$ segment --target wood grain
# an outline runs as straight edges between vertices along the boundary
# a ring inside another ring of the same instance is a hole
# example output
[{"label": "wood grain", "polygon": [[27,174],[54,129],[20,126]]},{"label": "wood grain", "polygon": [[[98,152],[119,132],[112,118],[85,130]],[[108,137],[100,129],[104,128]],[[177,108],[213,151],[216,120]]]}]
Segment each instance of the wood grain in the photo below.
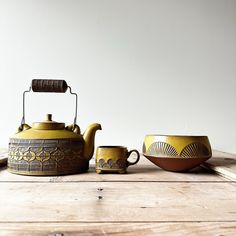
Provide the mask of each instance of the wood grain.
[{"label": "wood grain", "polygon": [[[236,235],[236,185],[229,179],[223,178],[206,169],[199,167],[187,173],[176,173],[164,171],[149,162],[146,158],[142,157],[139,164],[129,168],[127,175],[111,174],[99,175],[94,172],[94,158],[91,162],[91,167],[88,173],[64,176],[46,177],[23,176],[10,174],[4,167],[0,169],[0,236],[24,236],[29,235],[40,236],[44,235],[57,236],[72,236],[77,235],[81,236],[116,235],[134,236],[159,235],[194,235],[199,236],[214,235]],[[216,172],[228,178],[232,172],[231,161],[236,156],[219,152],[214,152],[214,157],[207,164]],[[7,156],[6,150],[0,150],[0,159]],[[223,174],[222,167],[225,173],[225,167],[230,167],[229,173]],[[213,168],[216,163],[214,158],[218,161],[217,169]],[[220,158],[225,158],[220,162]]]},{"label": "wood grain", "polygon": [[236,228],[236,222],[205,222],[171,223],[167,223],[89,223],[91,224],[85,223],[12,223],[0,224],[0,232],[1,236],[8,236],[12,235],[17,236],[27,236],[31,235],[36,236],[47,236],[45,235],[54,236],[100,236],[111,235],[134,236],[154,236],[158,235],[173,236],[208,236],[212,235],[217,236],[235,236]]},{"label": "wood grain", "polygon": [[183,221],[187,222],[192,221],[236,221],[236,190],[235,185],[228,183],[170,183],[148,183],[135,182],[131,183],[119,182],[105,183],[107,182],[81,183],[73,183],[13,183],[0,183],[0,194],[1,198],[0,205],[0,222],[161,222],[170,221],[174,222]]},{"label": "wood grain", "polygon": [[233,180],[231,181],[236,181],[236,155],[222,152],[215,151],[214,153],[214,157],[213,157],[203,164],[204,167],[213,171],[219,175],[228,179]]},{"label": "wood grain", "polygon": [[216,174],[212,173],[205,169],[200,167],[193,170],[187,173],[181,173],[167,172],[162,170],[154,165],[150,165],[145,167],[141,165],[134,167],[130,167],[128,174],[100,174],[100,175],[95,172],[94,165],[91,164],[89,172],[80,174],[63,176],[36,177],[32,176],[25,176],[12,174],[7,171],[6,168],[0,168],[0,182],[63,182],[230,182],[227,179],[220,177]]}]

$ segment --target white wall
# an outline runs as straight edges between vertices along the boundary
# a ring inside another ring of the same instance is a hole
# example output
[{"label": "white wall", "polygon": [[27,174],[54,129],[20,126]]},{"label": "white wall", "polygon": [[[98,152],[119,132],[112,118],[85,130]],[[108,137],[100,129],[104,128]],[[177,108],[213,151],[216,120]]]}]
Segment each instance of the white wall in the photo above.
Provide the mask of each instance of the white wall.
[{"label": "white wall", "polygon": [[[144,135],[150,133],[208,135],[213,148],[231,152],[236,152],[236,47],[236,1],[228,0],[114,0],[0,0],[0,81],[1,85],[0,100],[1,104],[0,147],[7,146],[8,138],[20,124],[22,112],[22,92],[29,87],[32,78],[64,78],[79,95],[79,124],[83,131],[89,123],[96,121],[102,124],[104,131],[97,133],[96,145],[109,144],[118,144],[140,149]],[[54,120],[72,123],[74,110],[73,97],[67,95],[31,94],[27,96],[26,119],[28,123],[42,120],[47,112],[54,113]]]}]

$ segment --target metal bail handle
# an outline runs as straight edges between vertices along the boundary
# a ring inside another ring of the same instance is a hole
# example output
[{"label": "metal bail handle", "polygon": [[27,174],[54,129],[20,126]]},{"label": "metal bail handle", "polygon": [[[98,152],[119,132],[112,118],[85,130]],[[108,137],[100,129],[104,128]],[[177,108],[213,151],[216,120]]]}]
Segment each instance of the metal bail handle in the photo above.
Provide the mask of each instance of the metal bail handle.
[{"label": "metal bail handle", "polygon": [[34,92],[47,92],[64,93],[69,89],[70,94],[75,95],[76,100],[76,104],[74,121],[74,125],[76,124],[77,118],[77,111],[78,97],[76,93],[73,93],[70,86],[68,86],[65,80],[52,80],[37,79],[33,79],[30,86],[29,90],[27,90],[23,92],[23,115],[21,123],[21,125],[25,124],[25,93],[30,92],[31,90]]}]

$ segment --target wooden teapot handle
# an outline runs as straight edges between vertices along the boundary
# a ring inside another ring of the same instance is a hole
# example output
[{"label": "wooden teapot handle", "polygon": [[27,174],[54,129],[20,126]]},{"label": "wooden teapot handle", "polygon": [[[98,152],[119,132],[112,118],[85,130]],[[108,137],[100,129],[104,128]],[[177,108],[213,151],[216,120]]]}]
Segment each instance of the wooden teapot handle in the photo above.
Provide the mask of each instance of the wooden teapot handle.
[{"label": "wooden teapot handle", "polygon": [[68,86],[65,80],[60,80],[42,79],[33,79],[31,85],[33,91],[36,92],[52,92],[61,93],[65,93],[68,87]]}]

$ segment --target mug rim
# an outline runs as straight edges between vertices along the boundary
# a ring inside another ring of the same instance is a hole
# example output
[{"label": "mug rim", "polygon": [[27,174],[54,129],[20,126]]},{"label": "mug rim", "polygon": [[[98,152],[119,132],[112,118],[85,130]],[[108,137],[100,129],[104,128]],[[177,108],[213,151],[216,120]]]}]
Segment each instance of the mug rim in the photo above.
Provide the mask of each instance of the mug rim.
[{"label": "mug rim", "polygon": [[98,146],[97,149],[116,149],[114,148],[119,149],[127,149],[127,147],[119,145],[100,145],[102,146]]}]

